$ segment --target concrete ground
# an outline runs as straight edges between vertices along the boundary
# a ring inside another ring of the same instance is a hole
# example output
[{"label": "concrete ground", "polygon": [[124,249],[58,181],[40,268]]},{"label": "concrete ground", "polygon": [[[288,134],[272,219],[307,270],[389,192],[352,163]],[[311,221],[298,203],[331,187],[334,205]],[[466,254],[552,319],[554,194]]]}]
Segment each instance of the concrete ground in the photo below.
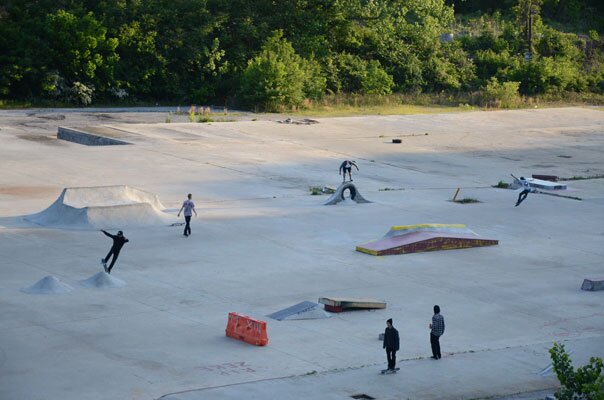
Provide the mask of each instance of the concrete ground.
[{"label": "concrete ground", "polygon": [[[583,278],[604,276],[604,179],[571,180],[566,194],[583,200],[533,194],[519,207],[513,207],[518,193],[490,186],[520,175],[596,176],[604,174],[604,112],[586,108],[558,109],[321,119],[315,126],[278,124],[273,117],[210,124],[164,123],[165,113],[110,113],[102,110],[63,113],[59,111],[0,111],[0,379],[0,399],[180,399],[289,398],[345,399],[361,393],[379,399],[472,399],[554,389],[558,381],[548,370],[548,349],[554,341],[563,341],[579,365],[592,356],[604,356],[604,292],[580,291]],[[80,287],[79,282],[97,273],[110,242],[98,231],[50,229],[28,223],[22,217],[50,206],[65,186],[131,185],[155,193],[174,215],[189,191],[199,207],[191,238],[181,236],[182,227],[123,228],[129,240],[112,275],[128,283],[125,288],[97,290]],[[391,226],[420,223],[463,223],[483,237],[499,239],[499,246],[376,258],[354,251],[356,245],[382,236]],[[321,296],[374,297],[388,302],[386,310],[340,313],[328,319],[278,322],[264,316],[304,300],[316,301]],[[360,168],[353,181],[371,204],[323,206],[326,196],[310,196],[308,186],[338,185],[337,167],[344,158],[355,159]],[[267,320],[270,343],[257,348],[224,336],[229,310]],[[93,126],[112,136],[126,138],[134,145],[90,147],[54,139],[57,126]],[[398,375],[378,375],[386,359],[377,337],[390,317],[401,334]],[[431,361],[427,327],[434,303],[441,306],[447,329],[442,341],[443,360]],[[76,289],[63,295],[30,295],[19,291],[50,274]],[[481,203],[463,205],[448,201],[459,186],[461,197],[477,198]],[[402,144],[391,144],[391,138],[402,138]]]}]

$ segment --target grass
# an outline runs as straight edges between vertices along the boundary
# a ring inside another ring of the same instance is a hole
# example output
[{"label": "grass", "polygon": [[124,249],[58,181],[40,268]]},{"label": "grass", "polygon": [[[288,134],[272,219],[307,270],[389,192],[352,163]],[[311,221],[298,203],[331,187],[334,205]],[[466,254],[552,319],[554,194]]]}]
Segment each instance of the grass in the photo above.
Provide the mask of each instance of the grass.
[{"label": "grass", "polygon": [[462,198],[464,199],[454,200],[454,202],[462,204],[469,204],[476,203],[480,203],[482,202],[478,200],[473,198]]},{"label": "grass", "polygon": [[495,188],[504,188],[506,189],[510,187],[510,184],[502,181],[500,180],[497,184],[497,185],[492,186]]},{"label": "grass", "polygon": [[363,115],[394,115],[425,114],[448,113],[463,111],[464,109],[458,107],[436,106],[428,106],[404,104],[398,105],[379,105],[355,107],[350,105],[324,105],[311,108],[300,112],[302,115],[314,117],[341,117]]}]

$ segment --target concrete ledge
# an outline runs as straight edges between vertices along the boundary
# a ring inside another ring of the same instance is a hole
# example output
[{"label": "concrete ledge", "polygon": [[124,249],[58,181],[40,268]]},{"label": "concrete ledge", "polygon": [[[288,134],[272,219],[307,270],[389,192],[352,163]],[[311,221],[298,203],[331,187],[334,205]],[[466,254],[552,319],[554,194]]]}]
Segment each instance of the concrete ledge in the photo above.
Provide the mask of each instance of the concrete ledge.
[{"label": "concrete ledge", "polygon": [[125,145],[132,144],[127,142],[112,138],[97,135],[69,128],[62,127],[58,127],[57,138],[59,139],[89,146],[102,146],[121,145]]},{"label": "concrete ledge", "polygon": [[584,279],[581,289],[587,291],[595,291],[604,290],[604,278],[600,278],[598,279]]}]

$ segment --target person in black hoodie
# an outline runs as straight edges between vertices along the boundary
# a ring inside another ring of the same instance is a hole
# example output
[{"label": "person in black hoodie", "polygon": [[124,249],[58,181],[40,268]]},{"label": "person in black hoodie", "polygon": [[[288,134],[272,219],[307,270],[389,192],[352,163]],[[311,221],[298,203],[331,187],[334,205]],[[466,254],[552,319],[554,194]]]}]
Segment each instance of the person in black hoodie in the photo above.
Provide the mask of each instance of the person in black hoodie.
[{"label": "person in black hoodie", "polygon": [[394,371],[396,364],[396,353],[399,349],[399,335],[397,330],[393,327],[392,323],[392,319],[387,319],[387,326],[384,333],[383,347],[386,351],[388,364],[388,371]]},{"label": "person in black hoodie", "polygon": [[[105,235],[113,239],[113,244],[109,252],[106,257],[101,259],[101,261],[106,273],[110,274],[113,267],[118,257],[122,247],[126,243],[130,241],[123,236],[123,231],[118,231],[117,235],[110,234],[104,230],[101,230]],[[113,257],[111,263],[109,267],[107,267],[107,263],[112,255]]]}]

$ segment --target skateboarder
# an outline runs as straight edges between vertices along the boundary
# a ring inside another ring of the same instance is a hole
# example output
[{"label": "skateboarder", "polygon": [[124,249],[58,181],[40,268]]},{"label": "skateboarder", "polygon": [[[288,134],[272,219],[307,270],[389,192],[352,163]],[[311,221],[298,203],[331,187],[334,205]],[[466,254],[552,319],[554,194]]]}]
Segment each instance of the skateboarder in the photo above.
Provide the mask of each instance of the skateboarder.
[{"label": "skateboarder", "polygon": [[194,202],[191,200],[193,195],[189,193],[187,196],[187,200],[184,201],[182,206],[177,215],[178,217],[184,208],[184,215],[186,224],[184,230],[184,236],[188,237],[191,233],[190,222],[193,212],[197,216]]},{"label": "skateboarder", "polygon": [[434,313],[432,319],[432,323],[429,324],[430,331],[430,339],[432,352],[433,356],[430,358],[437,360],[441,358],[441,353],[440,349],[439,338],[443,335],[445,330],[445,326],[444,317],[440,313],[440,307],[436,304],[433,309]]},{"label": "skateboarder", "polygon": [[[123,236],[123,231],[118,231],[117,235],[113,235],[109,233],[104,230],[101,230],[105,235],[113,239],[113,244],[109,252],[106,257],[101,259],[104,269],[106,273],[110,274],[112,269],[113,268],[121,250],[121,249],[125,243],[129,242],[129,240]],[[113,257],[111,263],[109,267],[107,267],[107,262],[112,255]]]},{"label": "skateboarder", "polygon": [[521,204],[521,202],[525,200],[529,193],[533,192],[533,190],[530,186],[529,182],[523,177],[519,177],[521,178],[518,180],[521,184],[523,189],[519,194],[517,202],[515,205],[516,207]]},{"label": "skateboarder", "polygon": [[387,326],[384,333],[383,347],[386,351],[388,365],[388,369],[381,372],[385,373],[387,372],[391,373],[396,372],[396,353],[399,349],[399,336],[398,331],[394,328],[392,323],[392,319],[387,319]]},{"label": "skateboarder", "polygon": [[346,172],[348,172],[351,183],[353,181],[351,173],[353,165],[359,172],[359,169],[355,161],[347,160],[345,160],[340,166],[339,170],[339,174],[343,176],[343,183],[345,182]]}]

